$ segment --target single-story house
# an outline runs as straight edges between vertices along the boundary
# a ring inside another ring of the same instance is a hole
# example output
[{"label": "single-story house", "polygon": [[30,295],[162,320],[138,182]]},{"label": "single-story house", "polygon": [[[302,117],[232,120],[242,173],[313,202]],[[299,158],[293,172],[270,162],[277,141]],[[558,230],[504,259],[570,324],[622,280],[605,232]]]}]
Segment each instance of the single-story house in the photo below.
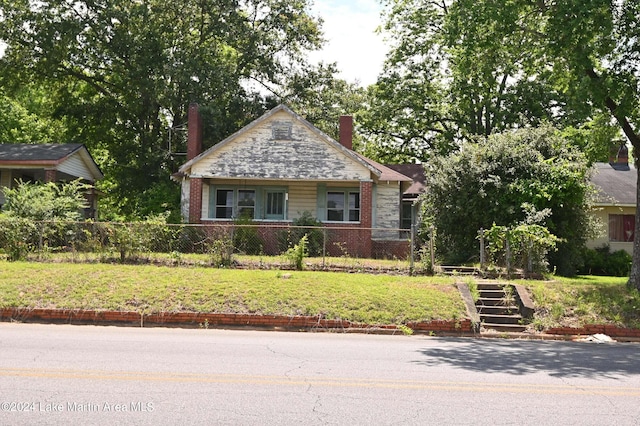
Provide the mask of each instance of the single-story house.
[{"label": "single-story house", "polygon": [[[0,208],[4,203],[4,194],[1,188],[13,188],[19,182],[67,182],[78,179],[86,183],[93,184],[98,180],[102,179],[103,175],[87,149],[83,144],[66,143],[68,144],[0,144]],[[85,210],[85,218],[96,218],[97,204],[96,190],[86,193],[88,206]]]},{"label": "single-story house", "polygon": [[307,211],[332,232],[334,241],[351,255],[360,257],[383,256],[407,256],[409,233],[399,230],[403,227],[402,214],[403,195],[413,184],[413,180],[400,172],[365,157],[352,150],[353,119],[349,116],[340,117],[339,141],[334,140],[283,104],[278,106],[202,153],[202,125],[197,103],[189,106],[187,160],[172,177],[182,184],[182,214],[185,222],[204,224],[225,224],[243,216],[263,225],[287,225]]},{"label": "single-story house", "polygon": [[588,247],[593,248],[608,244],[612,251],[624,250],[632,255],[635,231],[636,197],[637,171],[635,166],[628,164],[628,158],[626,148],[621,156],[619,155],[608,163],[595,163],[592,181],[598,191],[594,213],[605,226],[599,237],[586,243]]}]

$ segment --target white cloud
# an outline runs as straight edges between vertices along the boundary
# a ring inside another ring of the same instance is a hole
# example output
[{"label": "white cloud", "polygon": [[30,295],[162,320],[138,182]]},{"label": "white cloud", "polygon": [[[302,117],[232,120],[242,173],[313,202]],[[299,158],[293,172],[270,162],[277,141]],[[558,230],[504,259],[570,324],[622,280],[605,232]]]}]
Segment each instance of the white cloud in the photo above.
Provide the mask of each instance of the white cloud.
[{"label": "white cloud", "polygon": [[315,0],[312,10],[312,15],[321,17],[324,21],[323,28],[327,42],[323,50],[310,54],[311,62],[336,62],[340,71],[339,77],[353,83],[357,81],[365,87],[375,82],[381,70],[387,49],[383,41],[383,37],[375,33],[376,28],[382,24],[380,15],[382,7],[377,0],[357,0],[353,1],[325,0]]}]

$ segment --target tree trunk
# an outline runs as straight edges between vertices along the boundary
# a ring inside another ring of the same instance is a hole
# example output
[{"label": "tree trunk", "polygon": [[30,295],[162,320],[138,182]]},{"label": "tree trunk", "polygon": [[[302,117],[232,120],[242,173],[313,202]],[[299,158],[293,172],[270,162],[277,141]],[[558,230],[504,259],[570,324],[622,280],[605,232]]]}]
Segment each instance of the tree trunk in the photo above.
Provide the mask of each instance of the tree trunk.
[{"label": "tree trunk", "polygon": [[[632,261],[632,265],[628,285],[631,288],[635,288],[640,290],[640,213],[640,179],[638,179],[636,187],[636,203],[635,226]],[[637,177],[640,178],[640,168],[637,162],[637,157],[635,163]]]}]

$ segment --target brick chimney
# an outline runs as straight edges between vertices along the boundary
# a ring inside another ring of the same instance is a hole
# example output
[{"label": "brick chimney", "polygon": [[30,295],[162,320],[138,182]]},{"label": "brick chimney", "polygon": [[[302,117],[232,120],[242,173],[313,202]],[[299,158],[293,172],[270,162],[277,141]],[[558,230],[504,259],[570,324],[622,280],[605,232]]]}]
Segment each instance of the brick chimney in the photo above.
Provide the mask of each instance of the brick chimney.
[{"label": "brick chimney", "polygon": [[353,148],[352,141],[353,143],[353,117],[349,115],[342,115],[339,119],[339,143],[348,149],[352,150]]},{"label": "brick chimney", "polygon": [[188,111],[188,119],[187,154],[187,162],[201,153],[202,149],[202,122],[199,110],[199,105],[196,103],[190,103]]},{"label": "brick chimney", "polygon": [[630,170],[628,159],[628,148],[624,142],[622,142],[619,147],[613,147],[610,152],[609,163],[614,170],[621,170],[625,171]]}]

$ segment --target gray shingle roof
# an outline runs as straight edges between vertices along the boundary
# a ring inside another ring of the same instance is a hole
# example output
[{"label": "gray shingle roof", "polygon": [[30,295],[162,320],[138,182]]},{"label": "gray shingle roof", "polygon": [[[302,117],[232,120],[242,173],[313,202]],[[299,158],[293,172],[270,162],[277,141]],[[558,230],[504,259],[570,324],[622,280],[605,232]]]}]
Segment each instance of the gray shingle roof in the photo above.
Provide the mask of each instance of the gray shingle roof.
[{"label": "gray shingle roof", "polygon": [[83,146],[82,144],[0,144],[0,161],[56,161],[65,158]]},{"label": "gray shingle roof", "polygon": [[596,163],[594,166],[594,172],[591,180],[598,190],[598,195],[597,200],[598,204],[632,205],[635,206],[636,202],[637,169],[633,166],[626,168],[618,167],[614,169],[609,163]]},{"label": "gray shingle roof", "polygon": [[426,181],[424,166],[421,164],[388,164],[385,166],[412,179],[413,184],[403,193],[407,196],[417,197],[417,196],[425,192],[425,179]]}]

